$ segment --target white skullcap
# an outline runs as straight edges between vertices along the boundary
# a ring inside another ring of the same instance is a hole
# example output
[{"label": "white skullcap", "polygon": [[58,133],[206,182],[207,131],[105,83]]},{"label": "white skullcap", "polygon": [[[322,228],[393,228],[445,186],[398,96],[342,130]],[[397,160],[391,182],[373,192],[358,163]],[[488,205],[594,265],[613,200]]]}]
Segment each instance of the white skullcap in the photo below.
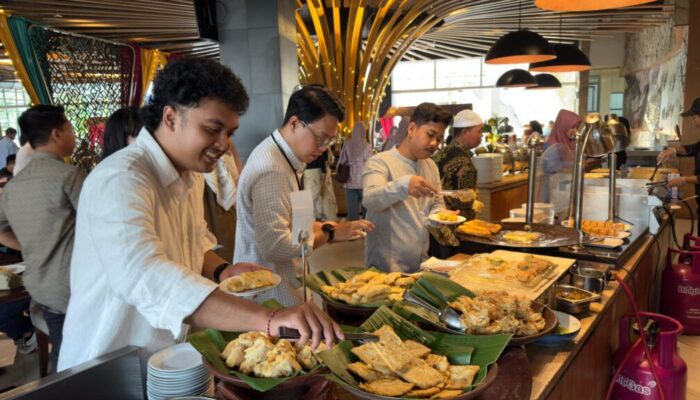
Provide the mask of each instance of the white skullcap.
[{"label": "white skullcap", "polygon": [[454,119],[453,128],[465,128],[479,125],[483,124],[483,120],[478,114],[471,110],[467,109],[461,111],[455,115]]}]

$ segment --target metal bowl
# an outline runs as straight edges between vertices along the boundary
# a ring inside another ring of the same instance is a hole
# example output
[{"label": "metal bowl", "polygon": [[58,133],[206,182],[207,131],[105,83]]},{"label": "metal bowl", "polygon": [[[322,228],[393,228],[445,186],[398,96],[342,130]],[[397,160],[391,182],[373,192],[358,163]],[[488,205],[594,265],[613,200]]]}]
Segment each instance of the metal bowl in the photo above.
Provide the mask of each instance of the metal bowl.
[{"label": "metal bowl", "polygon": [[[557,309],[570,314],[581,314],[589,311],[592,302],[600,299],[600,295],[569,285],[557,285]],[[585,298],[578,300],[573,300],[562,297],[560,294],[569,294],[576,292],[586,296]]]}]

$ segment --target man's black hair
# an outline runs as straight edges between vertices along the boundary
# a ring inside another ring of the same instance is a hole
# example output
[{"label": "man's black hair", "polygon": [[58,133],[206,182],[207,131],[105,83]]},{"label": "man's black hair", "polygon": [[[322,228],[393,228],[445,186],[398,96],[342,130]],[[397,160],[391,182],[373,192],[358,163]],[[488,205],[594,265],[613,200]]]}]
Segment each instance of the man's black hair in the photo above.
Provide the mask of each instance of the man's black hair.
[{"label": "man's black hair", "polygon": [[301,120],[306,123],[311,123],[320,119],[327,115],[331,115],[337,118],[339,122],[343,121],[345,114],[344,106],[337,96],[325,87],[320,85],[306,85],[292,94],[288,102],[287,109],[283,123],[284,125],[295,115]]},{"label": "man's black hair", "polygon": [[16,154],[11,154],[6,157],[6,165],[8,164],[15,163],[16,159]]},{"label": "man's black hair", "polygon": [[202,99],[206,98],[215,99],[224,103],[241,115],[247,110],[249,103],[249,98],[245,89],[239,78],[227,67],[213,60],[193,57],[176,60],[170,63],[158,73],[154,81],[152,94],[148,102],[141,110],[141,117],[146,128],[149,132],[154,133],[162,120],[164,106],[181,107],[197,107]]},{"label": "man's black hair", "polygon": [[8,127],[5,131],[5,135],[16,135],[17,131],[13,128],[12,127]]},{"label": "man's black hair", "polygon": [[433,103],[424,102],[418,105],[414,110],[411,116],[411,122],[415,123],[417,127],[431,122],[435,123],[444,123],[447,127],[453,124],[453,118],[452,114],[443,108]]},{"label": "man's black hair", "polygon": [[68,121],[63,107],[54,105],[35,105],[23,112],[18,119],[18,123],[21,133],[21,137],[29,142],[32,148],[36,148],[47,143],[48,143],[52,129],[60,129]]}]

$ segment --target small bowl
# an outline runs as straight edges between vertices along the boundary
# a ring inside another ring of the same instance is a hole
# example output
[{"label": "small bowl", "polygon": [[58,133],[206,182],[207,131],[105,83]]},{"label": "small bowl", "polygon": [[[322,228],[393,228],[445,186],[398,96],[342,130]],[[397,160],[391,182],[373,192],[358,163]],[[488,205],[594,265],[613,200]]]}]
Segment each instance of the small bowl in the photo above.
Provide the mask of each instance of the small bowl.
[{"label": "small bowl", "polygon": [[[600,299],[600,295],[584,290],[580,288],[568,285],[557,285],[556,291],[557,307],[555,308],[570,314],[581,314],[589,311],[591,302]],[[560,296],[560,293],[569,294],[567,293],[577,292],[586,296],[579,300],[572,300]]]},{"label": "small bowl", "polygon": [[[573,316],[559,311],[554,311],[557,317],[559,326],[554,332],[537,340],[535,343],[539,345],[548,346],[554,346],[566,343],[574,339],[580,330],[581,324],[579,320]],[[567,333],[558,333],[562,331]]]}]

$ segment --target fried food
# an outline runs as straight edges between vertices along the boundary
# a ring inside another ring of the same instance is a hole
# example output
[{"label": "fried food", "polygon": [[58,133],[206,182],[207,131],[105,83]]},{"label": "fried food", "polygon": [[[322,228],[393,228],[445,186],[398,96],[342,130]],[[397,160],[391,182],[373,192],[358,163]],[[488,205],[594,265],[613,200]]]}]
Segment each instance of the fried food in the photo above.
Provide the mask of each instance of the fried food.
[{"label": "fried food", "polygon": [[523,297],[512,295],[505,291],[493,291],[483,290],[477,292],[475,297],[461,296],[448,304],[460,313],[460,319],[466,327],[466,332],[470,334],[490,334],[511,333],[517,336],[526,336],[538,333],[546,326],[542,314],[531,309],[531,302]]},{"label": "fried food", "polygon": [[465,389],[469,387],[475,378],[481,367],[477,365],[450,365],[448,368],[448,374],[449,378],[448,383],[445,387],[445,389]]},{"label": "fried food", "polygon": [[410,383],[404,382],[398,379],[382,379],[374,381],[360,384],[360,388],[368,392],[384,396],[397,397],[403,395],[412,389],[414,385]]},{"label": "fried food", "polygon": [[[365,344],[351,349],[362,361],[348,364],[347,370],[364,381],[360,386],[365,391],[386,396],[401,396],[413,398],[428,398],[444,392],[451,394],[456,392],[444,390],[448,388],[465,388],[470,387],[480,366],[472,366],[450,365],[446,356],[442,355],[432,354],[430,348],[416,341],[408,340],[403,341],[389,325],[384,325],[373,333],[379,337],[379,342]],[[457,390],[458,394],[462,394],[462,390]]]},{"label": "fried food", "polygon": [[464,392],[461,390],[442,390],[442,391],[431,397],[430,399],[447,399],[461,395]]},{"label": "fried food", "polygon": [[260,288],[261,287],[274,285],[276,281],[272,272],[268,270],[255,270],[257,271],[245,272],[233,277],[228,281],[227,286],[229,291],[237,293],[244,291]]},{"label": "fried food", "polygon": [[516,230],[512,231],[505,231],[503,235],[503,239],[512,242],[528,244],[536,241],[540,239],[542,235],[541,233]]},{"label": "fried food", "polygon": [[355,363],[348,364],[347,368],[351,373],[365,381],[368,382],[374,381],[382,379],[387,376],[369,367],[365,363],[361,362],[353,362]]},{"label": "fried food", "polygon": [[469,263],[470,268],[474,268],[474,272],[482,276],[509,281],[513,281],[529,288],[534,287],[538,284],[554,270],[556,269],[557,265],[548,259],[527,254],[520,260],[514,260],[487,254],[479,254],[470,258]]},{"label": "fried food", "polygon": [[440,392],[442,389],[436,386],[437,387],[433,387],[425,389],[414,389],[410,391],[405,394],[405,397],[412,398],[428,398]]},{"label": "fried food", "polygon": [[[581,223],[581,230],[585,233],[595,236],[617,236],[620,232],[625,231],[626,227],[624,223],[618,223],[611,221],[595,221],[583,219]],[[572,221],[570,221],[570,226],[573,226]]]},{"label": "fried food", "polygon": [[441,211],[437,213],[437,219],[441,221],[452,222],[454,222],[458,220],[458,216],[456,214],[442,211]]},{"label": "fried food", "polygon": [[245,374],[263,378],[275,378],[292,376],[303,370],[309,371],[318,365],[318,361],[308,345],[302,347],[297,345],[298,351],[289,341],[282,339],[277,340],[259,332],[249,332],[241,335],[228,343],[220,355],[229,368],[234,368]]},{"label": "fried food", "polygon": [[470,235],[482,237],[487,237],[493,234],[498,233],[501,229],[501,225],[497,224],[493,224],[482,220],[474,219],[473,220],[467,221],[460,225],[458,229],[463,233]]},{"label": "fried food", "polygon": [[352,305],[358,305],[380,301],[394,302],[402,299],[406,289],[410,288],[417,280],[417,276],[403,276],[400,272],[384,273],[373,271],[365,271],[351,278],[344,282],[339,282],[333,285],[324,285],[320,288],[322,292],[333,299],[342,301]]}]

